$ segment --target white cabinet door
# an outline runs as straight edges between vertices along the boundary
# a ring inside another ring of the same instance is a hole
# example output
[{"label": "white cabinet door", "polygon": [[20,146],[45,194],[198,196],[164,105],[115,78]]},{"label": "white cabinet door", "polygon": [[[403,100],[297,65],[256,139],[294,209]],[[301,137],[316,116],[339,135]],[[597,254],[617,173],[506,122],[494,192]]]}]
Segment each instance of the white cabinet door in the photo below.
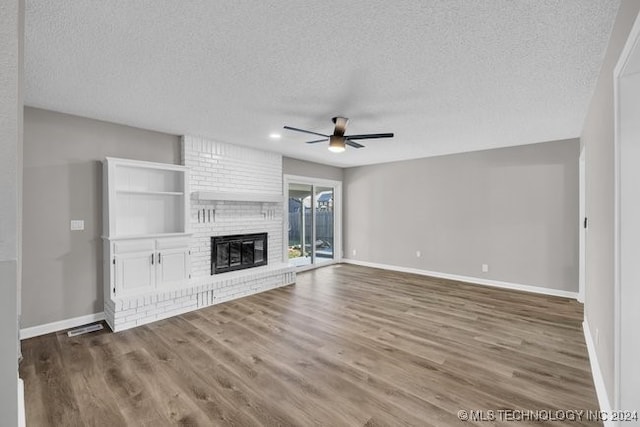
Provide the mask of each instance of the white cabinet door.
[{"label": "white cabinet door", "polygon": [[155,286],[157,257],[155,250],[155,241],[151,239],[144,240],[136,240],[117,242],[113,244],[114,268],[114,286],[116,296],[122,296],[128,294],[133,294],[153,290]]},{"label": "white cabinet door", "polygon": [[124,296],[138,294],[156,290],[162,288],[178,286],[190,278],[190,260],[189,245],[190,239],[186,237],[170,237],[154,239],[131,239],[114,242],[112,246],[113,260],[114,267],[112,285],[113,296]]},{"label": "white cabinet door", "polygon": [[157,267],[158,275],[157,279],[158,287],[174,285],[189,278],[189,252],[188,248],[181,248],[179,249],[171,249],[160,251],[158,253],[158,265]]},{"label": "white cabinet door", "polygon": [[160,287],[176,285],[189,278],[190,268],[189,245],[189,238],[165,238],[156,240],[156,247],[158,256],[157,273],[157,286]]},{"label": "white cabinet door", "polygon": [[116,295],[122,295],[149,291],[153,290],[155,282],[155,258],[152,264],[152,258],[156,255],[152,252],[140,252],[136,253],[131,253],[115,255],[115,283]]}]

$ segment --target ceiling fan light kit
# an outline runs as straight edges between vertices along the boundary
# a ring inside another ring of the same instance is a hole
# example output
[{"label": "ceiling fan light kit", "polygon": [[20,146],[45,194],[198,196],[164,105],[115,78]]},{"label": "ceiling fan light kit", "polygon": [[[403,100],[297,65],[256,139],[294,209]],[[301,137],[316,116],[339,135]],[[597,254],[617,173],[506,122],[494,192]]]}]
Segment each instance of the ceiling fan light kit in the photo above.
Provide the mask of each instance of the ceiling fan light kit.
[{"label": "ceiling fan light kit", "polygon": [[284,125],[284,129],[315,135],[323,137],[323,139],[320,139],[306,142],[310,144],[322,142],[329,140],[329,151],[336,153],[340,153],[345,151],[347,145],[354,148],[363,148],[365,146],[353,141],[357,139],[368,139],[391,138],[395,135],[391,133],[365,134],[357,135],[344,135],[349,119],[347,118],[338,116],[331,119],[335,125],[334,131],[332,135],[327,135],[312,131],[292,127]]},{"label": "ceiling fan light kit", "polygon": [[345,144],[344,137],[339,136],[331,135],[329,139],[329,145],[328,150],[335,153],[340,153],[345,151]]}]

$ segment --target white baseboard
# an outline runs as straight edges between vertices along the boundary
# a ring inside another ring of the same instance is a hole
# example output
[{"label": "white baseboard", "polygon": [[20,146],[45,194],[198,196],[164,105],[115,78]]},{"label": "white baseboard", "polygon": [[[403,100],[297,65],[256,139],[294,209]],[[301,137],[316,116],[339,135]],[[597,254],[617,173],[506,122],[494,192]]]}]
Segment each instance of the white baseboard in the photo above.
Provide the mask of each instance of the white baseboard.
[{"label": "white baseboard", "polygon": [[343,258],[341,262],[357,265],[388,270],[403,272],[433,277],[459,281],[467,283],[516,290],[546,295],[577,299],[579,293],[541,287],[491,280],[474,277],[457,275],[405,267],[382,264],[363,261],[351,259]]},{"label": "white baseboard", "polygon": [[104,320],[105,318],[104,312],[87,315],[73,318],[36,326],[22,329],[20,331],[20,338],[21,340],[67,329],[85,325],[94,322]]},{"label": "white baseboard", "polygon": [[[600,411],[611,413],[611,406],[598,360],[597,355],[587,319],[586,316],[583,322],[583,330],[587,347],[594,384],[596,390]],[[615,427],[617,423],[610,421],[604,421],[604,427]]]},{"label": "white baseboard", "polygon": [[24,390],[24,383],[22,379],[18,378],[18,427],[26,427],[26,413],[25,409]]}]

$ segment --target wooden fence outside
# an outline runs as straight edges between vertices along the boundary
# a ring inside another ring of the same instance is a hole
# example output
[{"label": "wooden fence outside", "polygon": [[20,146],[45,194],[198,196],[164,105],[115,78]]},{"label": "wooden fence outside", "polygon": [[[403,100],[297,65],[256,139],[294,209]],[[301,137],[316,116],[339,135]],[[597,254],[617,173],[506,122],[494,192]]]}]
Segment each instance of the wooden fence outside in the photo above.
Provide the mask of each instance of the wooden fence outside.
[{"label": "wooden fence outside", "polygon": [[[333,246],[333,238],[334,216],[332,211],[316,211],[316,240],[321,240]],[[300,245],[302,216],[301,212],[293,212],[289,214],[289,246]],[[305,234],[307,242],[311,239],[312,233],[312,216],[310,210],[305,213]]]}]

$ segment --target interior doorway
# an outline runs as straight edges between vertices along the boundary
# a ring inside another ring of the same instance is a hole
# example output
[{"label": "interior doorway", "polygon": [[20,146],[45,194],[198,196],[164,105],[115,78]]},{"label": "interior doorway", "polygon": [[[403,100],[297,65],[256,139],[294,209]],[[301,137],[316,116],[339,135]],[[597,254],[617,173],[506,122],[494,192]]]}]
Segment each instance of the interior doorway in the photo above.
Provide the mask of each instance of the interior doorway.
[{"label": "interior doorway", "polygon": [[285,257],[291,265],[304,269],[338,262],[341,257],[341,182],[337,181],[322,180],[297,176],[285,175],[284,186],[286,204],[284,241],[286,242]]},{"label": "interior doorway", "polygon": [[615,201],[614,260],[615,348],[615,375],[614,410],[640,409],[640,342],[637,338],[637,327],[640,323],[640,267],[638,259],[640,252],[640,220],[640,167],[640,109],[640,19],[637,18],[614,72],[615,120]]}]

